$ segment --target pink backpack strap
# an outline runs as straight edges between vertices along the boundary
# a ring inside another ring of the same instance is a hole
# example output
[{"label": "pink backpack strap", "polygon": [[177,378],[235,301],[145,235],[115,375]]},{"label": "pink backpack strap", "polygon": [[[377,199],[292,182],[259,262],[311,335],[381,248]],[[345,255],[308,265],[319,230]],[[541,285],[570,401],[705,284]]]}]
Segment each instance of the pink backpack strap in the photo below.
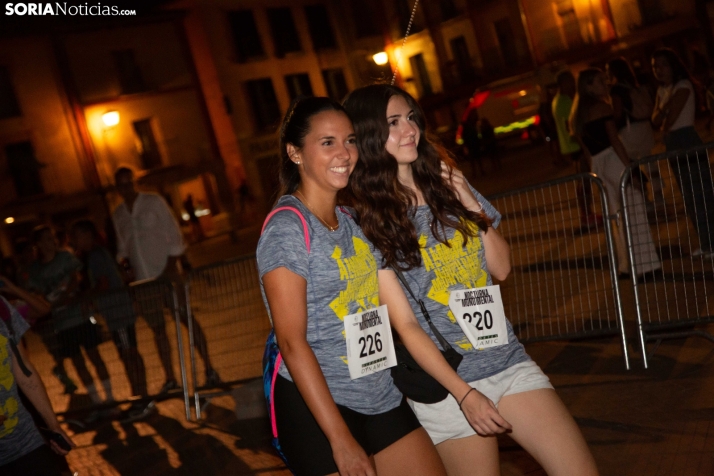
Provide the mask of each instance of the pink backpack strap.
[{"label": "pink backpack strap", "polygon": [[270,212],[266,218],[264,222],[263,226],[261,230],[261,236],[263,232],[269,221],[276,213],[284,210],[288,210],[292,211],[297,214],[300,218],[303,225],[306,247],[309,254],[310,252],[310,236],[308,230],[307,222],[302,214],[297,208],[289,206],[283,206],[275,209]]},{"label": "pink backpack strap", "polygon": [[[279,369],[282,362],[282,357],[281,353],[278,353],[275,362],[272,378],[270,392],[270,404],[271,408],[270,415],[272,433],[274,437],[278,437],[277,423],[275,418],[274,399],[274,391]],[[265,219],[261,232],[262,234],[270,219],[278,212],[286,210],[292,211],[300,217],[303,227],[307,251],[310,253],[310,237],[307,223],[303,215],[297,208],[289,206],[282,206],[271,211]]]}]

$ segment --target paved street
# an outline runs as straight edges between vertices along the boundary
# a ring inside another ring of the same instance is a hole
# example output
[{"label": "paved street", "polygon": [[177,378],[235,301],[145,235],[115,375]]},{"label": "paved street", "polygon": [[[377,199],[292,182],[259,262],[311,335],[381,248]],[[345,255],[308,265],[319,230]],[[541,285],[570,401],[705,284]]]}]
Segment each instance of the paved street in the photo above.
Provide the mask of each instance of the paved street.
[{"label": "paved street", "polygon": [[[714,345],[698,337],[665,341],[652,358],[649,370],[643,370],[635,337],[634,313],[626,313],[633,369],[625,371],[619,337],[611,336],[588,340],[532,343],[527,345],[528,353],[542,366],[584,432],[603,475],[714,475],[714,407],[711,396],[714,386]],[[158,412],[141,422],[121,423],[114,418],[86,424],[84,413],[69,413],[66,424],[79,447],[69,455],[70,466],[81,475],[147,475],[196,474],[211,475],[288,474],[270,448],[267,421],[261,418],[238,420],[235,411],[243,412],[246,400],[228,395],[217,396],[205,405],[205,418],[200,425],[186,422],[181,394],[157,404]],[[248,259],[196,273],[190,297],[194,314],[208,337],[211,357],[224,380],[241,380],[259,375],[263,338],[269,326],[263,316],[256,283],[244,278],[254,271]],[[502,158],[503,168],[496,170],[487,162],[487,176],[470,174],[477,189],[488,195],[568,175],[573,171],[553,166],[543,147],[524,147],[508,150]],[[256,226],[242,230],[235,244],[224,234],[191,247],[188,257],[195,267],[253,253],[259,230]],[[72,410],[86,405],[86,395],[65,396],[49,371],[50,365],[37,338],[29,344],[57,411]],[[542,475],[539,465],[508,437],[501,438],[502,475]],[[149,328],[139,319],[138,324],[140,351],[146,360],[150,391],[155,393],[164,381]],[[101,349],[109,365],[118,399],[129,394],[114,348],[106,342]],[[601,243],[589,236],[575,237],[581,250],[586,242],[599,254]],[[608,274],[606,269],[582,269],[576,275],[591,278]],[[202,383],[203,363],[197,358],[198,385]],[[585,311],[589,316],[599,311],[598,304]],[[549,269],[549,279],[558,278],[559,274]],[[183,336],[185,347],[189,348],[184,327]]]}]

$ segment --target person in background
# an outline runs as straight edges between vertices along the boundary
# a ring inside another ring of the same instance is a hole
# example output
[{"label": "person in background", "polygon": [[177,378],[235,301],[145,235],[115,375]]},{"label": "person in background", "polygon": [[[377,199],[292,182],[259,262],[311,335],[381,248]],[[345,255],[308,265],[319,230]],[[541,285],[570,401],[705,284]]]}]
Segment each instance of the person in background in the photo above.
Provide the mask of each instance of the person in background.
[{"label": "person in background", "polygon": [[[575,78],[571,72],[567,70],[557,75],[558,92],[552,101],[552,111],[556,124],[558,139],[563,157],[570,157],[575,165],[575,173],[591,173],[590,161],[577,142],[571,135],[568,123],[576,90]],[[586,229],[596,228],[602,224],[602,217],[593,213],[593,197],[590,182],[584,181],[577,185],[577,196],[580,213],[581,228]]]},{"label": "person in background", "polygon": [[45,388],[37,371],[27,357],[19,342],[30,326],[4,298],[0,297],[0,383],[0,462],[0,473],[4,476],[64,476],[66,468],[51,452],[65,456],[68,452],[51,439],[48,445],[33,421],[32,417],[21,401],[19,391],[20,389],[39,413],[44,421],[45,428],[71,448],[74,444],[61,427],[55,415]]},{"label": "person in background", "polygon": [[495,164],[497,169],[501,169],[502,167],[498,142],[495,133],[495,129],[488,119],[485,117],[480,120],[480,132],[483,145],[483,154],[488,157],[490,157]]},{"label": "person in background", "polygon": [[543,88],[542,94],[544,98],[540,104],[538,113],[540,118],[540,127],[543,136],[547,144],[552,160],[553,165],[560,167],[566,166],[570,164],[570,159],[566,160],[561,153],[556,123],[553,113],[552,102],[558,92],[557,84],[549,84]]},{"label": "person in background", "polygon": [[[655,145],[654,134],[650,120],[653,111],[654,103],[647,88],[638,84],[631,66],[625,58],[620,57],[612,60],[607,64],[607,73],[611,83],[610,94],[615,122],[619,132],[620,138],[630,159],[636,160],[649,156]],[[646,166],[655,204],[656,203],[663,204],[664,200],[662,182],[658,167],[649,164]]]},{"label": "person in background", "polygon": [[[621,278],[629,278],[629,262],[622,211],[623,205],[620,192],[620,183],[622,175],[630,164],[630,159],[619,137],[613,110],[609,102],[607,78],[604,72],[596,68],[589,68],[580,73],[578,79],[578,89],[570,122],[570,126],[574,136],[583,144],[592,158],[594,171],[603,182],[611,214],[617,214],[618,218],[615,239],[619,274]],[[630,220],[629,224],[632,237],[634,264],[639,277],[660,269],[661,263],[656,251],[649,225],[639,176],[633,173],[631,181],[626,187]]]},{"label": "person in background", "polygon": [[[146,397],[148,395],[144,362],[138,350],[135,325],[136,319],[132,298],[125,286],[114,259],[106,248],[100,244],[101,238],[95,224],[90,220],[76,221],[71,227],[70,236],[73,244],[82,256],[91,291],[111,291],[108,293],[98,294],[94,300],[97,309],[106,322],[123,364],[132,390],[132,396]],[[148,416],[154,408],[153,402],[148,405],[136,401],[128,410],[128,419],[135,420]]]},{"label": "person in background", "polygon": [[[694,85],[691,76],[678,55],[670,48],[660,48],[652,56],[652,65],[654,74],[659,84],[652,120],[653,125],[664,133],[664,140],[667,152],[690,149],[704,144],[694,127],[696,106]],[[696,154],[684,153],[676,155],[668,160],[684,200],[686,213],[695,228],[700,246],[692,251],[691,256],[709,260],[714,258],[714,186],[708,154],[703,152]]]},{"label": "person in background", "polygon": [[[182,281],[179,263],[185,251],[185,247],[180,229],[176,220],[165,200],[157,194],[136,191],[133,170],[127,167],[119,167],[115,173],[115,182],[116,190],[123,200],[114,212],[112,216],[117,238],[117,258],[124,269],[130,269],[134,272],[131,280],[139,281],[164,277],[177,284]],[[164,393],[179,387],[171,360],[171,348],[166,330],[164,311],[165,304],[174,311],[173,299],[166,296],[158,296],[147,293],[138,293],[137,297],[142,315],[152,330],[166,379],[159,393]],[[220,384],[220,379],[212,364],[209,354],[205,335],[198,321],[194,319],[193,324],[195,346],[204,361],[205,375],[204,386],[214,386]],[[179,308],[178,311],[182,322],[188,324],[186,308]],[[182,297],[183,287],[180,283],[176,288],[179,295],[179,302],[185,301]]]},{"label": "person in background", "polygon": [[477,165],[482,175],[485,175],[485,170],[482,162],[481,145],[481,140],[478,128],[479,122],[478,108],[472,108],[467,117],[462,123],[462,135],[461,135],[467,158],[472,165],[471,170],[473,171],[474,167],[474,163]]},{"label": "person in background", "polygon": [[102,400],[96,388],[92,374],[88,370],[82,351],[83,347],[96,372],[106,394],[106,401],[114,401],[108,369],[99,352],[98,347],[102,340],[97,324],[86,317],[77,303],[73,302],[80,282],[79,274],[82,264],[70,251],[60,249],[50,226],[41,225],[33,230],[33,239],[39,251],[38,265],[33,271],[28,282],[28,288],[32,291],[40,293],[53,306],[49,326],[56,333],[58,365],[62,366],[65,358],[70,358],[93,403],[100,404]]}]

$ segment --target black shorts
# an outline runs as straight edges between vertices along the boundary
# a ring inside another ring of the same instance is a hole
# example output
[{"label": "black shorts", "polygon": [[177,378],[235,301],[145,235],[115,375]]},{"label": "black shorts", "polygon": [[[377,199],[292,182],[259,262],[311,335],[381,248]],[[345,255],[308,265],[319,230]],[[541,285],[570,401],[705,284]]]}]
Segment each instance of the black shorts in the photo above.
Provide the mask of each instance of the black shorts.
[{"label": "black shorts", "polygon": [[[278,375],[275,385],[274,401],[275,405],[275,414],[280,444],[290,467],[299,476],[321,476],[338,472],[337,467],[333,459],[331,446],[303,399],[294,383]],[[399,407],[383,413],[374,415],[366,415],[337,404],[340,412],[352,434],[368,455],[374,455],[421,426],[404,398]]]},{"label": "black shorts", "polygon": [[87,320],[85,323],[65,330],[59,331],[57,335],[58,349],[58,355],[63,358],[72,357],[81,353],[81,346],[88,350],[96,348],[102,341],[101,333],[99,331],[98,326]]},{"label": "black shorts", "polygon": [[118,350],[121,351],[137,347],[137,339],[136,334],[135,325],[131,324],[133,325],[128,325],[117,330],[112,331],[112,338]]},{"label": "black shorts", "polygon": [[52,451],[48,445],[44,444],[27,454],[5,465],[0,466],[0,473],[4,476],[61,476],[67,466],[65,462],[61,461],[63,458]]}]

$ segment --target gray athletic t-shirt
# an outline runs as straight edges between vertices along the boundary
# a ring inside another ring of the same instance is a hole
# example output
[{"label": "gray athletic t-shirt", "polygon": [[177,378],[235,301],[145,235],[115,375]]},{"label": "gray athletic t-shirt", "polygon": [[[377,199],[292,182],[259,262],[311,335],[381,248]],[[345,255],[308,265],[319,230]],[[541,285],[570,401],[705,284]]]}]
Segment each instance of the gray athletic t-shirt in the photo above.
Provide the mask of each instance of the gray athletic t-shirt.
[{"label": "gray athletic t-shirt", "polygon": [[[335,402],[363,414],[378,414],[397,408],[403,396],[394,385],[389,371],[383,371],[354,380],[350,380],[343,320],[345,316],[379,306],[377,272],[381,259],[350,215],[337,210],[339,228],[332,233],[295,197],[286,194],[275,207],[290,206],[299,210],[307,222],[310,241],[310,253],[306,247],[303,226],[299,216],[290,210],[277,212],[269,221],[258,243],[257,258],[261,289],[266,309],[270,312],[263,288],[262,276],[276,268],[283,267],[307,279],[307,340],[319,363]],[[292,381],[289,371],[283,361],[278,374]]]},{"label": "gray athletic t-shirt", "polygon": [[29,453],[44,444],[44,440],[35,426],[33,419],[20,400],[16,381],[12,369],[12,362],[16,357],[11,350],[10,339],[13,339],[19,346],[19,340],[29,328],[29,324],[20,315],[4,298],[0,297],[0,306],[6,306],[10,313],[9,321],[0,320],[0,414],[6,418],[0,426],[0,466],[7,464]]},{"label": "gray athletic t-shirt", "polygon": [[[492,376],[518,363],[531,360],[515,336],[511,325],[507,319],[508,337],[508,344],[479,350],[475,350],[456,321],[448,305],[451,291],[492,285],[492,279],[486,267],[485,251],[480,235],[476,238],[470,238],[464,248],[464,237],[454,229],[447,229],[447,240],[451,246],[439,242],[431,232],[430,226],[433,216],[428,206],[424,205],[417,208],[413,220],[421,248],[422,266],[403,273],[409,285],[416,296],[422,299],[434,325],[444,337],[464,358],[458,369],[458,373],[467,383]],[[471,189],[496,228],[500,223],[501,215],[485,198],[472,187]],[[422,327],[441,350],[439,344],[430,329],[418,305],[405,289],[409,301]]]}]

